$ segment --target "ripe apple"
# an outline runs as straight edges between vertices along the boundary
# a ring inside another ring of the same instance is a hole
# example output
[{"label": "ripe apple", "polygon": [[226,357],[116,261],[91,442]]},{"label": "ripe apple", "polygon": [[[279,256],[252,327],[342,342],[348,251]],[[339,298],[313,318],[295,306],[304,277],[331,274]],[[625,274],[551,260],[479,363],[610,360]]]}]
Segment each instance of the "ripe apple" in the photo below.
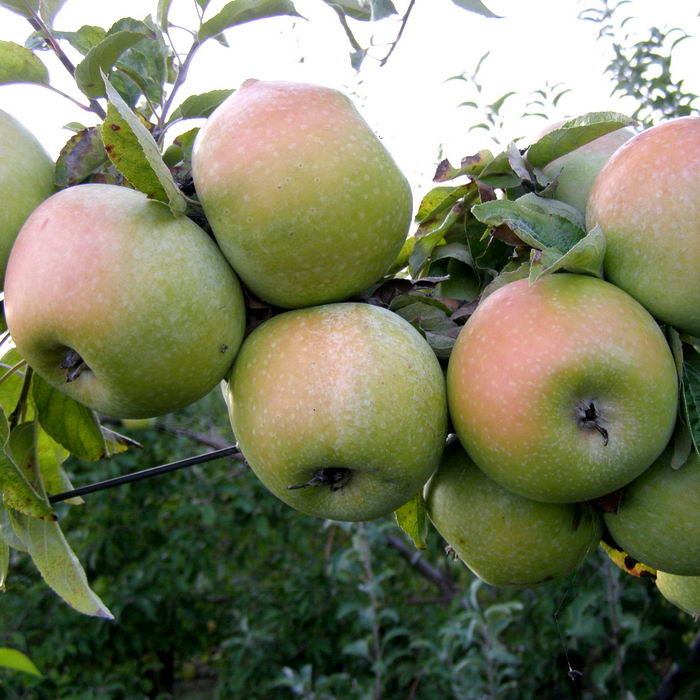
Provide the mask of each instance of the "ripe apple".
[{"label": "ripe apple", "polygon": [[473,464],[457,441],[446,448],[441,465],[425,487],[425,496],[429,517],[439,532],[465,564],[478,576],[488,583],[497,586],[532,586],[564,578],[573,572],[588,554],[596,549],[602,533],[602,518],[587,504],[542,503],[519,496],[498,485]]},{"label": "ripe apple", "polygon": [[[585,214],[588,198],[595,178],[605,163],[615,151],[633,136],[635,132],[630,128],[624,127],[603,135],[558,158],[544,166],[543,170],[546,175],[552,178],[558,175],[558,181],[553,193],[554,197],[569,204]],[[564,124],[566,119],[550,126],[541,135],[553,130]]]},{"label": "ripe apple", "polygon": [[243,336],[245,311],[240,286],[231,268],[203,230],[186,217],[173,217],[168,207],[132,189],[104,184],[87,184],[64,189],[40,204],[23,226],[13,248],[8,265],[5,292],[6,317],[13,340],[28,363],[52,385],[99,412],[118,418],[148,417],[173,411],[203,396],[221,380],[230,367]]},{"label": "ripe apple", "polygon": [[670,602],[685,612],[696,617],[700,615],[700,576],[679,576],[660,571],[657,572],[656,585],[660,593]]},{"label": "ripe apple", "polygon": [[2,203],[0,210],[0,283],[3,281],[8,257],[13,243],[22,225],[31,212],[54,191],[54,165],[42,146],[28,130],[9,114],[0,109],[0,199]]},{"label": "ripe apple", "polygon": [[693,451],[684,467],[675,470],[671,465],[672,450],[668,448],[653,465],[624,489],[618,512],[605,514],[606,526],[617,544],[635,558],[652,567],[668,573],[686,576],[700,576],[700,457]]},{"label": "ripe apple", "polygon": [[677,376],[672,354],[662,333],[650,314],[622,290],[597,278],[564,273],[545,276],[531,286],[527,279],[511,282],[486,298],[461,330],[450,358],[447,379],[450,414],[460,440],[476,464],[503,486],[523,496],[545,502],[573,502],[592,499],[618,489],[636,477],[655,460],[669,441],[677,415]]},{"label": "ripe apple", "polygon": [[244,341],[231,373],[227,399],[233,430],[245,459],[267,488],[282,501],[304,513],[325,518],[353,521],[375,519],[396,509],[417,493],[438,465],[446,434],[447,410],[443,372],[431,348],[414,327],[399,316],[381,307],[347,302],[290,311],[273,317],[254,330]]},{"label": "ripe apple", "polygon": [[700,267],[700,117],[683,117],[657,125],[633,137],[613,155],[601,170],[592,187],[586,215],[588,229],[598,224],[605,234],[607,243],[604,265],[606,277],[638,300],[659,320],[694,336],[700,336],[700,278],[696,272]]},{"label": "ripe apple", "polygon": [[193,177],[198,195],[222,251],[248,288],[267,302],[287,309],[344,300],[375,283],[388,269],[400,251],[410,225],[413,201],[409,184],[386,149],[343,93],[316,85],[248,80],[211,115],[197,136],[193,154]]}]

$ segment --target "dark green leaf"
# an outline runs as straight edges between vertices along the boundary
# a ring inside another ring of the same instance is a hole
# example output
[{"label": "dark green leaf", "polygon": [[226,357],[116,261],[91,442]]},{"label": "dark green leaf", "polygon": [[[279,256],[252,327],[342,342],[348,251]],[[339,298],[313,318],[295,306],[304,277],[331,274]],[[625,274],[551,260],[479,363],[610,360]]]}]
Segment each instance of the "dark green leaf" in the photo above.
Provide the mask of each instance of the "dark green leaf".
[{"label": "dark green leaf", "polygon": [[264,18],[282,15],[286,15],[300,17],[291,0],[233,0],[226,4],[218,14],[201,25],[198,34],[199,41],[203,41],[216,35],[229,28],[248,22]]},{"label": "dark green leaf", "polygon": [[529,163],[536,167],[541,167],[561,156],[605,134],[633,123],[631,118],[617,112],[592,112],[566,122],[558,128],[546,134],[535,143],[529,147],[526,156]]},{"label": "dark green leaf", "polygon": [[33,83],[45,85],[49,85],[49,78],[47,69],[38,57],[30,50],[16,43],[7,41],[0,41],[0,85],[18,83]]},{"label": "dark green leaf", "polygon": [[169,122],[181,119],[202,118],[209,117],[212,113],[234,90],[230,89],[219,89],[188,97],[171,115]]},{"label": "dark green leaf", "polygon": [[693,348],[683,345],[683,366],[682,389],[681,395],[683,408],[693,446],[696,453],[700,454],[700,354]]},{"label": "dark green leaf", "polygon": [[422,550],[426,548],[426,540],[428,529],[428,519],[424,501],[421,493],[419,492],[409,501],[394,512],[395,519],[400,528],[410,537],[417,549]]},{"label": "dark green leaf", "polygon": [[484,16],[490,18],[500,18],[500,17],[487,8],[480,0],[452,0],[456,5],[464,9]]},{"label": "dark green leaf", "polygon": [[55,182],[57,186],[63,188],[83,182],[91,175],[97,172],[109,161],[103,144],[99,127],[91,127],[79,132],[70,138],[61,151],[56,163],[55,174]]},{"label": "dark green leaf", "polygon": [[62,392],[54,388],[35,374],[32,383],[32,395],[41,427],[57,442],[78,458],[96,462],[108,452],[95,413]]},{"label": "dark green leaf", "polygon": [[413,279],[417,278],[431,254],[433,249],[444,240],[445,236],[451,228],[464,213],[464,208],[460,203],[456,203],[450,210],[440,225],[429,233],[416,240],[413,250],[409,257],[409,271]]},{"label": "dark green leaf", "polygon": [[98,26],[88,25],[84,25],[74,32],[64,31],[54,31],[53,34],[58,38],[67,40],[81,55],[85,56],[93,48],[103,41],[106,35],[106,30]]}]

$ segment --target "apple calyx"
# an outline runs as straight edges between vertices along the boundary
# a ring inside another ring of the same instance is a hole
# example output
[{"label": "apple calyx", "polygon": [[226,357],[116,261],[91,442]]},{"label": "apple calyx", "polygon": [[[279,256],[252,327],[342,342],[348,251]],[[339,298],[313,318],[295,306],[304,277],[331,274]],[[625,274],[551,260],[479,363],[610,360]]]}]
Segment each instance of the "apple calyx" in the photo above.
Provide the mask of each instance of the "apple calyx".
[{"label": "apple calyx", "polygon": [[340,490],[347,485],[351,477],[352,471],[344,467],[329,467],[318,470],[309,481],[303,484],[287,486],[288,490],[293,490],[318,486],[327,487],[332,491],[336,491]]},{"label": "apple calyx", "polygon": [[608,431],[600,424],[604,419],[600,415],[596,408],[595,404],[591,401],[579,403],[576,408],[575,414],[579,427],[583,430],[596,430],[602,436],[603,442],[603,446],[607,446],[609,439]]},{"label": "apple calyx", "polygon": [[60,368],[66,370],[66,382],[68,383],[76,380],[80,375],[83,372],[90,369],[80,354],[71,348],[68,348],[60,365]]}]

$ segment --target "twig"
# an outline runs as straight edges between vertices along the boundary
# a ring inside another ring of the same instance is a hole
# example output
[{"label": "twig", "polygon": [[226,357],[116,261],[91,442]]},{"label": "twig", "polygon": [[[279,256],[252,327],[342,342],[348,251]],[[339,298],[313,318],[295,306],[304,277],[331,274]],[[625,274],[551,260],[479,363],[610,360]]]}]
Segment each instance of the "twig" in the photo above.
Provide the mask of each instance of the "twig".
[{"label": "twig", "polygon": [[220,436],[212,435],[208,435],[187,429],[160,422],[156,422],[154,428],[161,432],[178,436],[183,436],[207,446],[217,449],[222,449],[228,446],[231,442]]},{"label": "twig", "polygon": [[401,38],[406,26],[409,17],[415,4],[415,0],[411,0],[411,1],[401,21],[401,25],[399,31],[388,52],[380,62],[380,67],[385,65],[396,47]]}]

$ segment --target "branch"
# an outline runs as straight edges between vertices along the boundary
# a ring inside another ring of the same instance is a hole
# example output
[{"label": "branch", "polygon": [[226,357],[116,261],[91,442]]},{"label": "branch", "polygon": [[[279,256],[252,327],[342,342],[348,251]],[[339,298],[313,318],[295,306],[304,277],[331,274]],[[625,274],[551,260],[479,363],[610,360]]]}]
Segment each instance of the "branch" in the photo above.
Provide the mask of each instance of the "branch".
[{"label": "branch", "polygon": [[161,432],[173,435],[186,437],[192,440],[215,449],[222,449],[230,445],[230,441],[225,439],[219,435],[210,435],[196,432],[191,430],[170,425],[157,421],[153,427],[157,430]]},{"label": "branch", "polygon": [[415,0],[411,0],[411,1],[401,21],[401,25],[399,31],[388,52],[380,62],[380,67],[386,64],[401,38],[411,12],[415,4]]},{"label": "branch", "polygon": [[688,669],[696,669],[700,664],[700,633],[698,633],[692,642],[690,647],[691,651],[686,662],[682,665],[678,663],[674,663],[663,679],[656,694],[656,700],[672,700],[682,688],[685,680],[696,675]]},{"label": "branch", "polygon": [[400,537],[393,533],[387,534],[387,544],[397,550],[401,557],[422,576],[433,584],[442,592],[442,603],[449,603],[459,593],[459,588],[453,580],[438,569],[426,561],[419,551],[411,547]]}]

